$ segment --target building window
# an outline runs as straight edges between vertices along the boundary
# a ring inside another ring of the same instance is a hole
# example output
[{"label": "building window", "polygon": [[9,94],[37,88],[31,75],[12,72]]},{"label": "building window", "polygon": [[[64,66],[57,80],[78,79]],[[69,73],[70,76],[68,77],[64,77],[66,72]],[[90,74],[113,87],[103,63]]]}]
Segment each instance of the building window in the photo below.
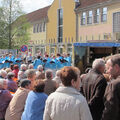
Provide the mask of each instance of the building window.
[{"label": "building window", "polygon": [[44,21],[43,26],[43,32],[45,32],[46,23]]},{"label": "building window", "polygon": [[113,32],[116,33],[120,33],[120,12],[115,12],[117,13],[113,13]]},{"label": "building window", "polygon": [[93,13],[94,12],[90,11],[89,10],[87,20],[87,24],[92,24],[92,19]]},{"label": "building window", "polygon": [[58,9],[58,43],[62,42],[63,40],[63,9]]},{"label": "building window", "polygon": [[86,23],[86,12],[83,12],[81,18],[81,25],[85,25]]},{"label": "building window", "polygon": [[40,25],[40,32],[42,32],[42,22]]},{"label": "building window", "polygon": [[98,8],[97,10],[95,10],[94,23],[99,23],[99,19],[100,11]]},{"label": "building window", "polygon": [[103,7],[105,8],[102,8],[101,21],[102,22],[106,22],[107,20],[107,7]]},{"label": "building window", "polygon": [[39,31],[39,24],[37,24],[37,34]]},{"label": "building window", "polygon": [[34,23],[33,28],[33,33],[36,33],[36,25]]}]

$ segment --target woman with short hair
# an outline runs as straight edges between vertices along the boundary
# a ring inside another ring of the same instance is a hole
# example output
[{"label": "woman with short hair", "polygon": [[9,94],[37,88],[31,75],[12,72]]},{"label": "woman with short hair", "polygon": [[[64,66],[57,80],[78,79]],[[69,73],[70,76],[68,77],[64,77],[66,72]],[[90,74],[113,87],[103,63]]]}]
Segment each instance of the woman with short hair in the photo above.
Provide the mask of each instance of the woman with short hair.
[{"label": "woman with short hair", "polygon": [[47,97],[48,96],[44,93],[44,89],[45,85],[44,81],[40,80],[36,80],[34,84],[33,92],[32,90],[28,95],[26,102],[25,108],[23,113],[22,116],[21,120],[43,120],[43,116],[45,104]]},{"label": "woman with short hair", "polygon": [[44,120],[92,120],[91,114],[88,107],[86,100],[79,91],[80,87],[80,72],[78,68],[69,66],[69,67],[67,66],[61,69],[61,71],[60,78],[62,82],[63,86],[60,86],[54,93],[50,94],[50,95],[47,100],[46,103],[44,115]]}]

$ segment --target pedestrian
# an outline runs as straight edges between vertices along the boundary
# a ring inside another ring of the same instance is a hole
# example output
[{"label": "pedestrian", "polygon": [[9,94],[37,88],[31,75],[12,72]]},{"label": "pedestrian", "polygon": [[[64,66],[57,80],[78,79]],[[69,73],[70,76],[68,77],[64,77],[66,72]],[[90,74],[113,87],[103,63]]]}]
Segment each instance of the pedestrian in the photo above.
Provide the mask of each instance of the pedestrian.
[{"label": "pedestrian", "polygon": [[11,101],[6,111],[5,118],[5,120],[21,120],[21,117],[24,110],[25,104],[25,102],[27,98],[28,94],[30,91],[31,85],[31,81],[30,81],[26,79],[22,79],[19,84],[20,87],[18,88]]},{"label": "pedestrian", "polygon": [[56,82],[52,80],[53,78],[53,71],[49,69],[45,72],[45,77],[44,82],[45,80],[45,85],[44,92],[48,95],[49,95],[56,90],[57,86]]},{"label": "pedestrian", "polygon": [[104,102],[105,108],[103,112],[102,119],[103,120],[120,120],[120,56],[118,55],[116,56],[112,56],[114,57],[109,58],[106,64],[106,73],[110,75],[112,79],[111,82],[110,81],[106,89],[104,97]]},{"label": "pedestrian", "polygon": [[11,101],[12,97],[12,96],[8,90],[7,89],[7,81],[4,79],[0,79],[0,120],[5,120],[5,116],[6,110],[8,106],[10,101]]},{"label": "pedestrian", "polygon": [[103,75],[103,74],[105,70],[105,61],[103,59],[99,58],[100,59],[96,59],[93,61],[92,68],[82,79],[81,81],[82,81],[81,91],[87,100],[91,113],[92,114],[93,120],[101,120],[102,114],[104,107],[103,98],[104,94],[107,84],[107,82],[104,76]]},{"label": "pedestrian", "polygon": [[78,68],[69,66],[68,68],[67,66],[61,69],[61,74],[60,76],[63,86],[61,86],[53,93],[48,96],[48,98],[46,102],[45,110],[44,115],[44,119],[42,120],[92,120],[91,114],[88,107],[86,100],[83,96],[79,91],[80,81],[80,72]]},{"label": "pedestrian", "polygon": [[34,84],[33,92],[32,90],[28,95],[26,102],[25,108],[23,113],[22,116],[21,120],[43,120],[43,116],[45,105],[45,101],[46,103],[47,96],[44,92],[44,89],[45,85],[44,81],[40,80],[36,80]]}]

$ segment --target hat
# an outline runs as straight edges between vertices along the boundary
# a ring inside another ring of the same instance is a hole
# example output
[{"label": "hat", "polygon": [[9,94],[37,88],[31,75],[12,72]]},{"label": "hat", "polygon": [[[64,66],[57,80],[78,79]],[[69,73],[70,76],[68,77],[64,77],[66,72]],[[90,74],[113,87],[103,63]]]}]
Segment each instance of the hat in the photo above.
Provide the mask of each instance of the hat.
[{"label": "hat", "polygon": [[29,86],[27,85],[31,84],[31,81],[27,79],[21,79],[23,80],[19,80],[18,86],[25,88],[25,86]]}]

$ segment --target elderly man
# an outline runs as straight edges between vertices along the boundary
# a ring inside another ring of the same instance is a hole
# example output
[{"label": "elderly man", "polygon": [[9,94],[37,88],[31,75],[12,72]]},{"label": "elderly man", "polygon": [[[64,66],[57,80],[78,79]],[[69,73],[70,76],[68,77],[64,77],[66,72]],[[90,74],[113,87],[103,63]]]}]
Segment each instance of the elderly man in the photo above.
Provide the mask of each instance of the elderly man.
[{"label": "elderly man", "polygon": [[27,77],[27,79],[31,81],[31,89],[33,89],[33,85],[36,78],[36,71],[33,69],[28,69],[25,73]]},{"label": "elderly man", "polygon": [[49,69],[45,72],[45,85],[44,92],[48,95],[49,95],[56,90],[57,86],[56,82],[52,80],[53,78],[53,71]]},{"label": "elderly man", "polygon": [[112,79],[110,83],[108,85],[105,92],[104,100],[105,100],[104,102],[105,108],[103,112],[102,120],[120,120],[120,56],[114,56],[110,58],[109,58],[106,64],[106,72],[110,75]]},{"label": "elderly man", "polygon": [[7,76],[7,72],[4,70],[0,70],[0,77],[1,79],[5,79]]},{"label": "elderly man", "polygon": [[82,88],[81,90],[83,91],[81,91],[86,98],[91,112],[93,119],[94,120],[101,120],[102,114],[104,107],[103,98],[105,90],[105,89],[107,85],[106,79],[104,78],[103,73],[105,69],[105,63],[103,59],[98,59],[94,60],[94,61],[92,65],[92,69],[83,77],[82,82]]},{"label": "elderly man", "polygon": [[27,65],[26,64],[22,64],[19,72],[18,73],[18,78],[19,80],[27,78],[26,77],[25,72],[27,69]]}]

